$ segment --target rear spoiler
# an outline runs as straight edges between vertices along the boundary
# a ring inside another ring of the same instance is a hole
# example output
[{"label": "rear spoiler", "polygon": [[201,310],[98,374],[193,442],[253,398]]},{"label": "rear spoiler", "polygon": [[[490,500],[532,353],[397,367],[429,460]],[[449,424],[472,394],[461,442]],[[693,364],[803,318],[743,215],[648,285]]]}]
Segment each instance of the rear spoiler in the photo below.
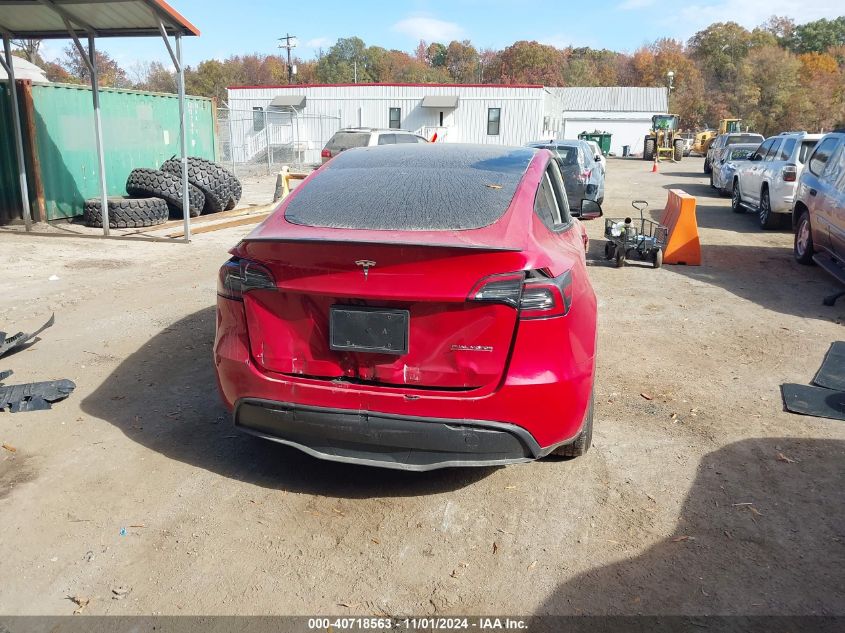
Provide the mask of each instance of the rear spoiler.
[{"label": "rear spoiler", "polygon": [[480,244],[476,243],[446,243],[424,242],[412,242],[385,240],[348,239],[337,238],[333,239],[317,238],[289,238],[279,237],[277,238],[244,238],[241,243],[317,243],[350,245],[359,244],[366,245],[389,246],[424,247],[465,250],[473,250],[487,252],[520,252],[522,248]]}]

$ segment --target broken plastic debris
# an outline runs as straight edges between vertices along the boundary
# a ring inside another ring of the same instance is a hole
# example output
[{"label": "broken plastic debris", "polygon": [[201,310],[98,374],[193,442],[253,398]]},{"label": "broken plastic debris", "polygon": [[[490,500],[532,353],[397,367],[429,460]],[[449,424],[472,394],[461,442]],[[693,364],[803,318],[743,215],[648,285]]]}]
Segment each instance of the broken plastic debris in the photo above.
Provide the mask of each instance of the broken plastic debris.
[{"label": "broken plastic debris", "polygon": [[52,408],[52,403],[65,399],[72,393],[76,386],[74,382],[66,379],[61,380],[14,385],[0,386],[0,411],[7,409],[12,413],[31,411],[47,410]]},{"label": "broken plastic debris", "polygon": [[[31,334],[27,334],[20,332],[10,337],[6,338],[6,333],[0,330],[0,357],[2,357],[10,352],[20,348],[39,334],[54,324],[55,320],[55,315],[53,314],[48,321],[37,330]],[[2,380],[1,375],[0,380]]]},{"label": "broken plastic debris", "polygon": [[51,275],[48,279],[50,281],[57,281],[61,278],[54,274],[55,275]]}]

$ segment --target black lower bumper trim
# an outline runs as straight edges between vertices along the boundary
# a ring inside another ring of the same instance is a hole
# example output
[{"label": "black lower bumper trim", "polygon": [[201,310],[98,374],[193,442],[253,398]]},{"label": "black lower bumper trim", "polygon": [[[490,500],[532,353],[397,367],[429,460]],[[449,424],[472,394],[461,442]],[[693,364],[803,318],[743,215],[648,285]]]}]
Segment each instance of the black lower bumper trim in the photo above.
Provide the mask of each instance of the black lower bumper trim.
[{"label": "black lower bumper trim", "polygon": [[523,462],[537,458],[543,453],[536,441],[526,430],[511,424],[485,421],[424,418],[367,412],[312,407],[257,399],[244,399],[237,402],[234,412],[234,423],[240,429],[265,438],[292,446],[318,458],[398,469],[421,471],[454,466],[489,466]]}]

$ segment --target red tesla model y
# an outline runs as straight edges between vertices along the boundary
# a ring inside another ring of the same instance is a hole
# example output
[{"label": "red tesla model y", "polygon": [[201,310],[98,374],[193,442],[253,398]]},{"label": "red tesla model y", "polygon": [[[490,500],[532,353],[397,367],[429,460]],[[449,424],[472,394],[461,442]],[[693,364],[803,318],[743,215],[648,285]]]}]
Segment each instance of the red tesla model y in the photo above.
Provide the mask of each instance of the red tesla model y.
[{"label": "red tesla model y", "polygon": [[[585,229],[570,210],[559,168],[548,150],[483,145],[407,144],[355,149],[342,153],[307,178],[265,221],[234,248],[219,274],[214,356],[220,392],[238,428],[324,459],[410,470],[522,462],[550,455],[578,456],[590,447],[597,324],[596,301],[585,267]],[[601,216],[601,208],[593,201],[582,202],[581,219]]]}]

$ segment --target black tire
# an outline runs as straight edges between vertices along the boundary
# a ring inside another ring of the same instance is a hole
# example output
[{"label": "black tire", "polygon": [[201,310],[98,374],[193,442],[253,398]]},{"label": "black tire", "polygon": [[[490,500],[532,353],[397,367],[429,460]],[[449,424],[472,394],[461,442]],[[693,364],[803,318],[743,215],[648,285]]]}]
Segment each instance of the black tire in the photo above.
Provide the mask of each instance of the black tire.
[{"label": "black tire", "polygon": [[[153,169],[139,168],[131,171],[126,184],[126,189],[130,196],[147,197],[158,197],[164,199],[173,213],[181,217],[183,212],[182,207],[182,179],[180,175]],[[188,187],[189,193],[190,216],[195,217],[200,214],[205,203],[205,197],[202,191],[189,183]]]},{"label": "black tire", "polygon": [[646,137],[644,145],[643,159],[647,161],[653,161],[655,154],[655,139]]},{"label": "black tire", "polygon": [[[229,202],[232,187],[230,173],[215,163],[201,158],[193,157],[188,157],[188,182],[201,190],[205,197],[203,213],[214,213],[223,211]],[[162,163],[161,170],[181,176],[182,172],[182,166],[181,159],[174,157]]]},{"label": "black tire", "polygon": [[[795,259],[799,264],[806,265],[811,265],[814,263],[813,258],[814,251],[812,237],[812,233],[810,221],[809,212],[805,210],[800,216],[796,226],[794,242],[794,255]],[[801,232],[806,230],[806,234]]]},{"label": "black tire", "polygon": [[232,186],[229,199],[226,206],[226,210],[230,210],[235,208],[239,202],[242,196],[242,184],[236,176],[232,175]]},{"label": "black tire", "polygon": [[551,452],[551,455],[570,458],[578,457],[583,455],[588,451],[591,446],[593,430],[594,406],[594,393],[591,392],[589,405],[584,420],[581,431],[574,441],[568,444],[560,446]]},{"label": "black tire", "polygon": [[714,181],[714,172],[711,170],[709,177],[710,183],[710,187],[714,189],[718,189],[717,188]]},{"label": "black tire", "polygon": [[779,217],[771,211],[771,203],[768,188],[765,186],[761,192],[758,216],[760,227],[764,230],[771,230],[777,228],[779,225]]},{"label": "black tire", "polygon": [[[169,218],[169,210],[166,201],[158,197],[142,198],[108,197],[108,205],[109,227],[116,229],[137,228],[150,227],[164,223]],[[103,219],[101,199],[93,198],[85,201],[83,209],[83,219],[86,226],[93,227],[103,227]]]},{"label": "black tire", "polygon": [[712,168],[707,158],[705,156],[705,159],[703,169],[705,174],[709,174],[712,172]]},{"label": "black tire", "polygon": [[606,242],[604,249],[604,255],[606,260],[610,260],[614,258],[616,250],[616,245],[612,242]]},{"label": "black tire", "polygon": [[625,250],[622,248],[617,248],[615,254],[615,264],[617,268],[622,268],[625,264]]},{"label": "black tire", "polygon": [[675,139],[673,146],[673,158],[675,162],[681,162],[684,155],[684,143],[683,139]]},{"label": "black tire", "polygon": [[659,248],[653,252],[651,256],[652,264],[653,268],[658,269],[662,267],[663,259],[663,250]]},{"label": "black tire", "polygon": [[732,196],[731,201],[731,207],[733,212],[736,213],[741,214],[745,213],[745,209],[742,205],[741,192],[740,194],[739,184],[736,179],[733,184]]}]

